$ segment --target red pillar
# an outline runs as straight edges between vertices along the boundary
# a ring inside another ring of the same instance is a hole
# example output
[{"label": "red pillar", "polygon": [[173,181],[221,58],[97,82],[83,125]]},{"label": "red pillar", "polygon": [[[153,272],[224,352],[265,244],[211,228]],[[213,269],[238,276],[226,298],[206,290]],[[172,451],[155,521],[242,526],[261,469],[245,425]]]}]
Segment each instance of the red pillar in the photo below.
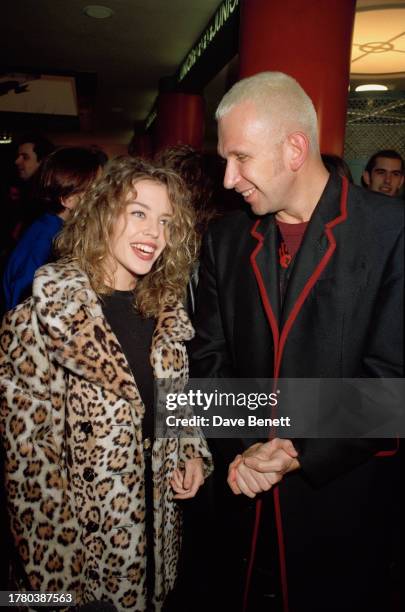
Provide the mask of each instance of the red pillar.
[{"label": "red pillar", "polygon": [[240,77],[243,78],[267,70],[284,72],[296,78],[313,101],[318,114],[320,133],[321,152],[343,155],[350,67],[351,46],[356,0],[243,0],[241,8],[240,39]]},{"label": "red pillar", "polygon": [[160,150],[166,147],[181,144],[187,144],[197,149],[202,148],[204,133],[204,101],[202,95],[179,93],[160,93],[157,106],[156,139],[156,149]]}]

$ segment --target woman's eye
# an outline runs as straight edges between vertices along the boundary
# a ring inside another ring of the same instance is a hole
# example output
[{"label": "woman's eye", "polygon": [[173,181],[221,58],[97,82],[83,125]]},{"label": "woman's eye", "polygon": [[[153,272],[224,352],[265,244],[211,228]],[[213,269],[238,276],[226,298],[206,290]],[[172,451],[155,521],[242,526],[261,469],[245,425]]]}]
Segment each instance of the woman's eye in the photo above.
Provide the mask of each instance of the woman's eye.
[{"label": "woman's eye", "polygon": [[135,210],[130,213],[131,215],[139,218],[143,218],[145,217],[145,213],[143,211],[139,210]]},{"label": "woman's eye", "polygon": [[168,225],[170,221],[170,219],[164,218],[165,219],[161,219],[160,222],[163,225]]}]

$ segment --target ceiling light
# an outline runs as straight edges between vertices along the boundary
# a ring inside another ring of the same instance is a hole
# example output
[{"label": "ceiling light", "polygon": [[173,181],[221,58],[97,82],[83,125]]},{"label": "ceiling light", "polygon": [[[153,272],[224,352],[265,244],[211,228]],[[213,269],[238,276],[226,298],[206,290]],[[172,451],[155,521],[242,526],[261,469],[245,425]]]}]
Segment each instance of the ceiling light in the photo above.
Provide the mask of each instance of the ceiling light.
[{"label": "ceiling light", "polygon": [[373,91],[387,91],[388,89],[389,88],[385,85],[377,84],[362,84],[364,85],[360,85],[356,86],[355,90],[356,92]]},{"label": "ceiling light", "polygon": [[111,17],[115,13],[112,9],[106,6],[98,5],[90,5],[83,8],[83,12],[86,16],[97,19],[103,19]]}]

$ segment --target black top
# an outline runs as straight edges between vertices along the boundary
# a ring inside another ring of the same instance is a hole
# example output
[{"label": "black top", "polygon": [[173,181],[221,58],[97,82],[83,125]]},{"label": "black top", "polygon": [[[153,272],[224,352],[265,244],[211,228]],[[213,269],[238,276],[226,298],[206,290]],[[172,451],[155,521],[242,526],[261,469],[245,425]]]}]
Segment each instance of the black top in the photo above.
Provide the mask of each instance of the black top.
[{"label": "black top", "polygon": [[115,290],[111,295],[102,297],[102,310],[108,322],[119,342],[132,372],[145,407],[145,414],[143,422],[143,437],[154,438],[154,380],[153,371],[150,361],[150,353],[152,337],[155,326],[155,320],[150,318],[144,318],[136,311],[133,305],[134,297],[133,291],[121,291]]}]

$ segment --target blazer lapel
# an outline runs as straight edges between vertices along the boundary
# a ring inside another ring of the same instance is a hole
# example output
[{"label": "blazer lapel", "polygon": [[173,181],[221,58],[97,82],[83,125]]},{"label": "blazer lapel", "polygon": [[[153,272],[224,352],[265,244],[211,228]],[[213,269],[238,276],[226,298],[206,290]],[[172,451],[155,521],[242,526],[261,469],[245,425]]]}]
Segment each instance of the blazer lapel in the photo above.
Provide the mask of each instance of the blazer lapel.
[{"label": "blazer lapel", "polygon": [[278,376],[284,347],[289,333],[301,309],[311,290],[329,263],[335,252],[336,243],[333,231],[335,226],[345,221],[347,217],[347,204],[348,182],[345,177],[342,182],[335,177],[331,177],[312,216],[290,276],[282,310],[280,340],[275,370],[275,377]]},{"label": "blazer lapel", "polygon": [[279,328],[280,306],[278,265],[277,260],[277,228],[273,216],[269,215],[256,221],[251,231],[251,235],[257,242],[250,256],[250,261],[259,289],[262,301],[272,333],[275,350],[277,349],[279,338]]}]

